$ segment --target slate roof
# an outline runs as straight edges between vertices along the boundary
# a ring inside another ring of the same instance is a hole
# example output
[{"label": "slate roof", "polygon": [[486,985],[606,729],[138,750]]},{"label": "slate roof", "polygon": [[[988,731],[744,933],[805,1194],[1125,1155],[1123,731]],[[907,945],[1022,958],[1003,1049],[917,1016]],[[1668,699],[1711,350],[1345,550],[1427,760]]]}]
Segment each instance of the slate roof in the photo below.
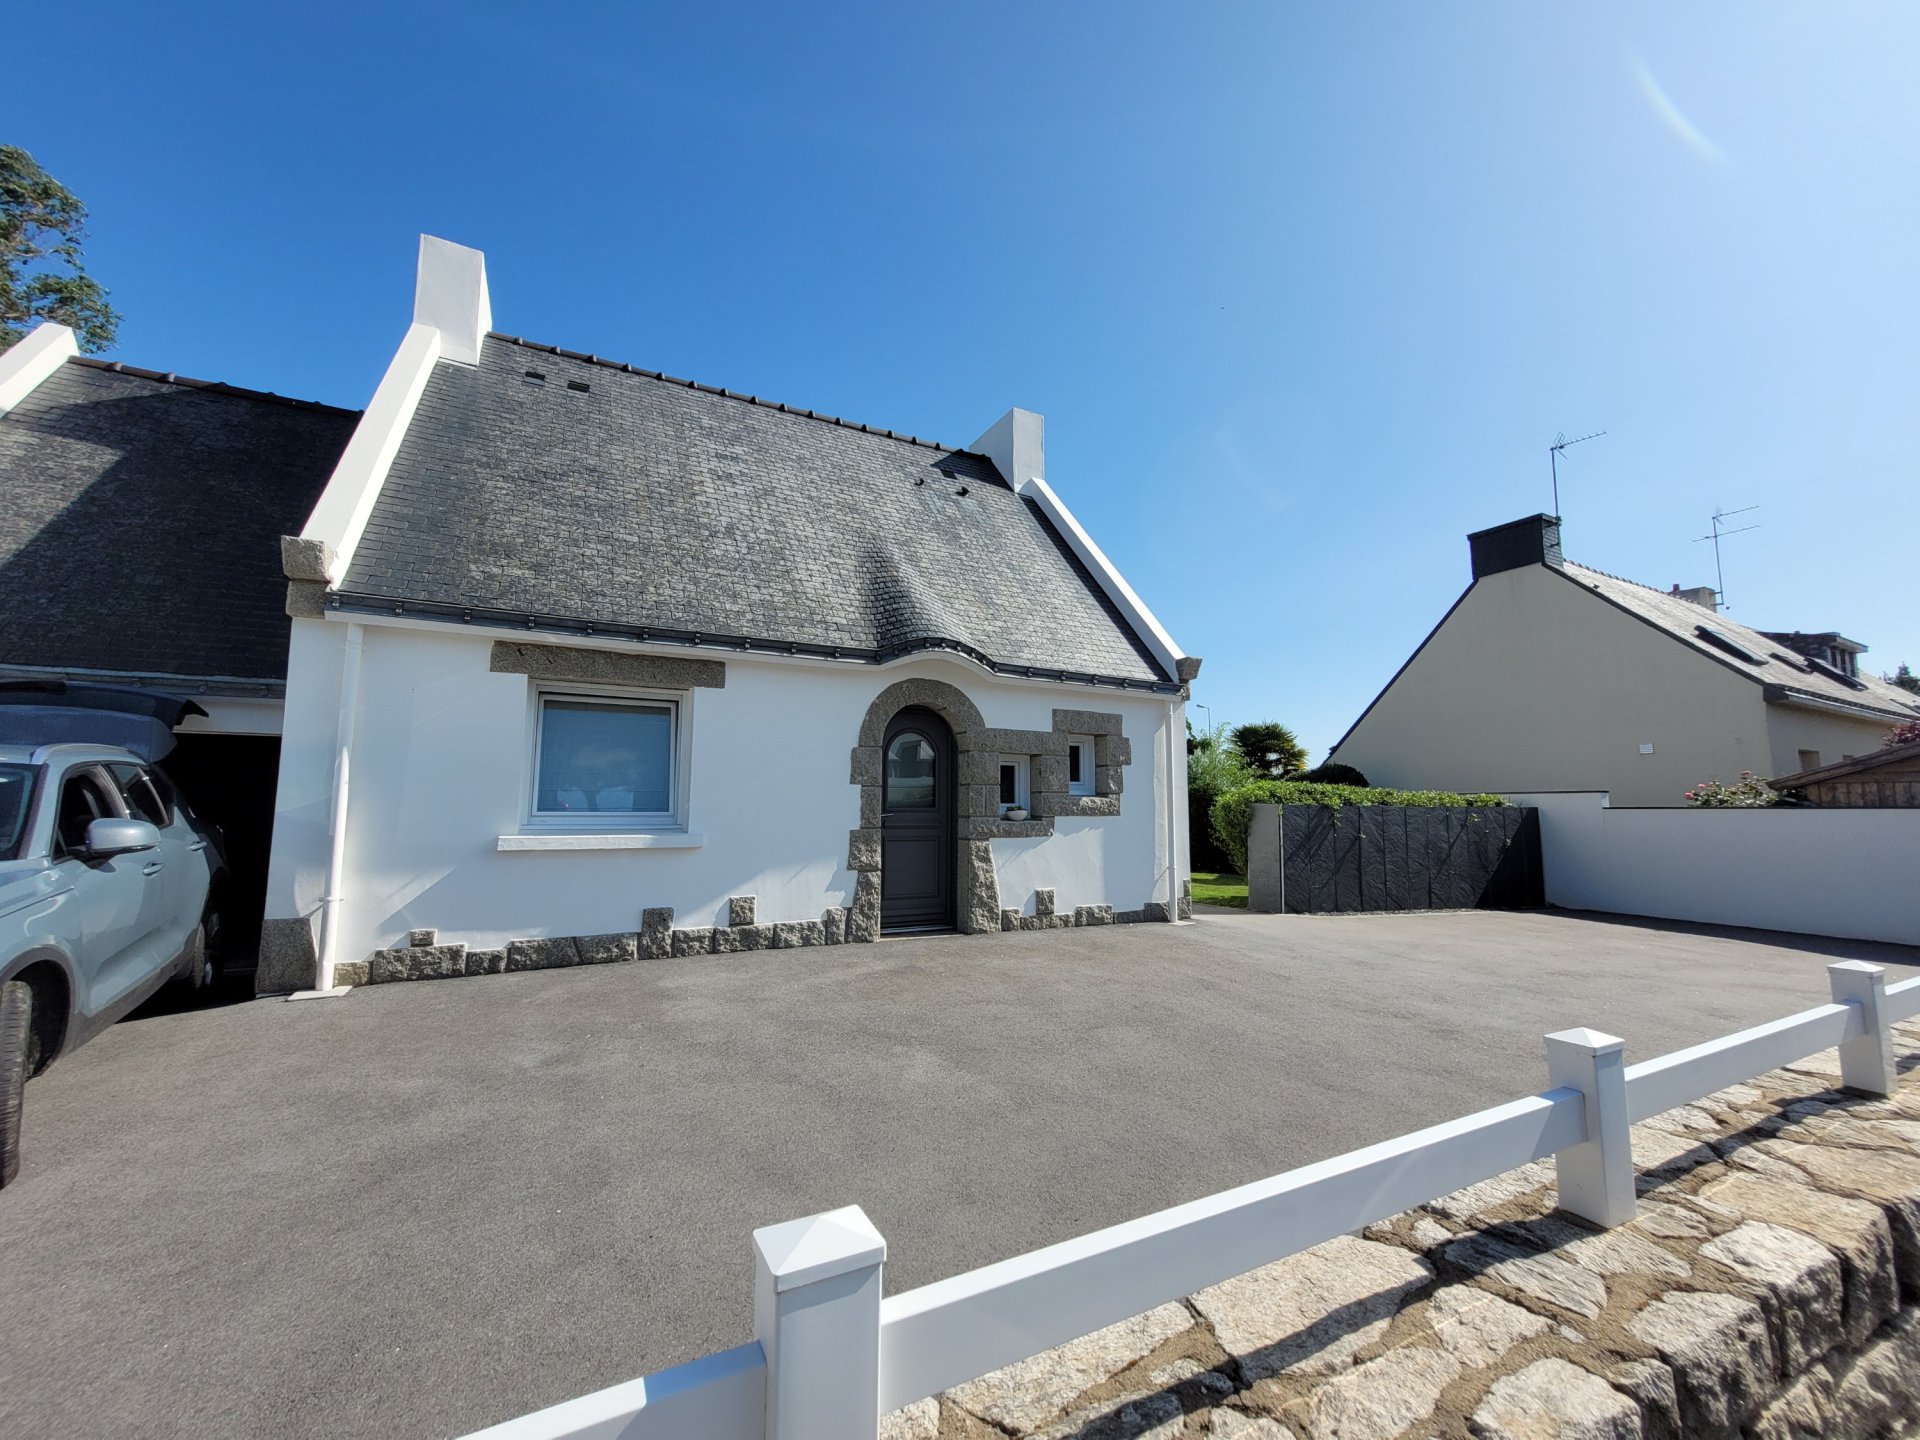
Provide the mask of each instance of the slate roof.
[{"label": "slate roof", "polygon": [[437,364],[338,590],[341,605],[666,641],[718,644],[876,661],[931,648],[960,651],[1000,671],[1171,689],[1174,683],[1037,508],[1013,492],[985,456],[494,334],[475,365]]},{"label": "slate roof", "polygon": [[[1591,590],[1684,643],[1778,693],[1767,695],[1770,700],[1814,699],[1893,718],[1909,718],[1920,713],[1920,698],[1863,671],[1852,684],[1806,661],[1779,640],[1677,596],[1568,561],[1560,568],[1569,579]],[[1703,626],[1760,659],[1757,663],[1745,659],[1703,635]]]},{"label": "slate roof", "polygon": [[228,677],[278,684],[286,676],[288,631],[278,537],[302,529],[355,425],[357,412],[78,357],[65,363],[0,420],[0,665],[149,676]]}]

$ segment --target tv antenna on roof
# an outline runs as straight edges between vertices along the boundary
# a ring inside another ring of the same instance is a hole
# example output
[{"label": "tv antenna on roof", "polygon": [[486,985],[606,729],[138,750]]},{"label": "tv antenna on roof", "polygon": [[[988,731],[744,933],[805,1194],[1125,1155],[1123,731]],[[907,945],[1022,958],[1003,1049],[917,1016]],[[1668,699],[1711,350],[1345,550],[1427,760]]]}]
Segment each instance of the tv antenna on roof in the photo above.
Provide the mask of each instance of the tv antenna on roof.
[{"label": "tv antenna on roof", "polygon": [[1760,528],[1757,524],[1731,529],[1722,528],[1722,521],[1726,518],[1754,511],[1761,507],[1755,505],[1729,512],[1717,509],[1713,513],[1709,536],[1696,537],[1695,543],[1712,541],[1716,567],[1716,597],[1722,607],[1726,608],[1720,546],[1720,540],[1733,534],[1743,533]]},{"label": "tv antenna on roof", "polygon": [[1558,520],[1560,513],[1557,478],[1557,457],[1571,446],[1605,435],[1607,431],[1603,430],[1569,440],[1563,432],[1557,432],[1553,444],[1549,447],[1553,484],[1554,517]]}]

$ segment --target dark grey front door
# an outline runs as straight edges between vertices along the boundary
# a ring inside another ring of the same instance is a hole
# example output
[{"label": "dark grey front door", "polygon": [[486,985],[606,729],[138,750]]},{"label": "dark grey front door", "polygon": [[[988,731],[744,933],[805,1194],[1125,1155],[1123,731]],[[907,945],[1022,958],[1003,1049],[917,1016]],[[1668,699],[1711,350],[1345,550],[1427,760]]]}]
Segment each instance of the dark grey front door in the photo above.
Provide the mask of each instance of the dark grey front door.
[{"label": "dark grey front door", "polygon": [[915,707],[900,711],[888,726],[883,753],[882,873],[882,929],[952,928],[954,921],[954,740],[948,724],[931,710]]}]

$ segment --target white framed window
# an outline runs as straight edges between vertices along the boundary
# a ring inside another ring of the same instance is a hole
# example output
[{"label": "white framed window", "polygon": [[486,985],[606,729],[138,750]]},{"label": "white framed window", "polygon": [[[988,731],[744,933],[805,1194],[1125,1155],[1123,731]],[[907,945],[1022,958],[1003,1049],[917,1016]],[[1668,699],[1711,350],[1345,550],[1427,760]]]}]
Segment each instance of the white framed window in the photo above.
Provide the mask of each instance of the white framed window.
[{"label": "white framed window", "polygon": [[1089,736],[1071,735],[1068,740],[1068,793],[1077,796],[1091,796],[1096,793],[1095,780],[1095,748],[1093,738]]},{"label": "white framed window", "polygon": [[1002,755],[999,764],[998,812],[1003,816],[1013,809],[1030,809],[1030,760],[1027,756]]},{"label": "white framed window", "polygon": [[685,697],[675,694],[602,693],[583,688],[537,688],[533,700],[533,747],[527,817],[529,827],[590,831],[676,830],[684,828],[687,745]]}]

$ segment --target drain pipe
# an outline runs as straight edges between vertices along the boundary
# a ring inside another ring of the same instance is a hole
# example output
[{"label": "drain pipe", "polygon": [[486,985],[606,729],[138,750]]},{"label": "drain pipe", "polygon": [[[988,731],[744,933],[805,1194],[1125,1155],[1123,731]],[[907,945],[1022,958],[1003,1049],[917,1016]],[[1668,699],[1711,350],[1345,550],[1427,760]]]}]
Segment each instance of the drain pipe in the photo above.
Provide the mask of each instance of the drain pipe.
[{"label": "drain pipe", "polygon": [[1176,718],[1184,712],[1184,702],[1177,698],[1168,703],[1166,737],[1165,783],[1167,796],[1167,869],[1169,886],[1168,917],[1170,922],[1179,922],[1178,814],[1175,809],[1176,803],[1184,803],[1184,795],[1176,795],[1175,778],[1179,751],[1176,747],[1184,745],[1184,727],[1176,725]]},{"label": "drain pipe", "polygon": [[333,990],[341,917],[346,849],[351,754],[356,722],[363,653],[363,625],[349,621],[344,642],[340,708],[336,728],[337,750],[330,815],[330,850],[326,882],[321,903],[321,922],[316,990],[323,992]]}]

